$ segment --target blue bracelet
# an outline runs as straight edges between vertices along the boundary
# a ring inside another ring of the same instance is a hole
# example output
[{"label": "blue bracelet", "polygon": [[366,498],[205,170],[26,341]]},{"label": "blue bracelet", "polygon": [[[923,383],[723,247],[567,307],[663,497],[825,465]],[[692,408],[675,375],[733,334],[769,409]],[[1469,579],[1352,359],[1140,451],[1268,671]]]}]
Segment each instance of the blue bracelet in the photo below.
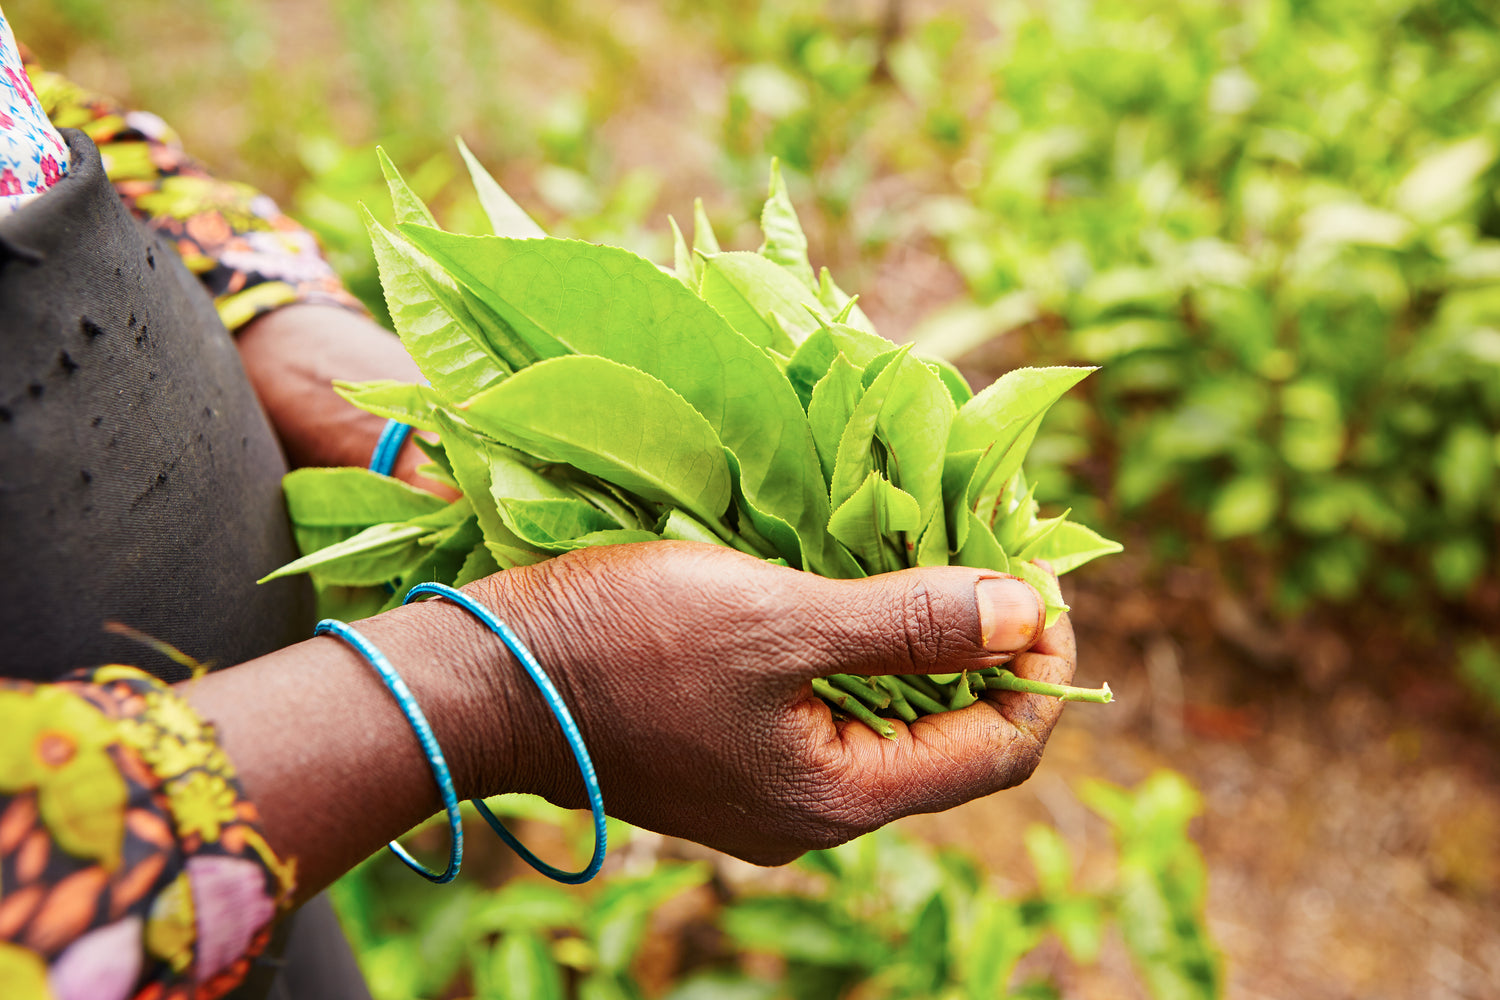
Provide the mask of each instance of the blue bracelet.
[{"label": "blue bracelet", "polygon": [[434,883],[443,884],[452,881],[460,871],[463,849],[463,833],[458,801],[450,772],[433,732],[410,690],[382,652],[360,633],[345,623],[334,619],[324,619],[315,627],[315,635],[332,634],[350,645],[375,669],[416,733],[438,785],[451,830],[451,843],[448,865],[444,871],[436,872],[419,863],[396,840],[389,843],[388,848],[411,869]]},{"label": "blue bracelet", "polygon": [[370,471],[389,476],[393,471],[398,456],[413,430],[412,426],[390,418],[384,427],[373,452],[369,466]]},{"label": "blue bracelet", "polygon": [[593,854],[587,866],[578,872],[568,872],[554,867],[538,858],[518,841],[480,799],[470,800],[476,809],[500,838],[537,871],[559,882],[567,884],[580,884],[591,880],[601,869],[607,849],[607,832],[602,796],[595,770],[576,723],[551,680],[532,654],[508,626],[486,607],[464,593],[439,583],[419,583],[409,590],[403,603],[408,603],[420,595],[429,594],[444,598],[466,609],[498,636],[516,657],[533,680],[562,729],[583,777],[593,818],[595,841]]}]

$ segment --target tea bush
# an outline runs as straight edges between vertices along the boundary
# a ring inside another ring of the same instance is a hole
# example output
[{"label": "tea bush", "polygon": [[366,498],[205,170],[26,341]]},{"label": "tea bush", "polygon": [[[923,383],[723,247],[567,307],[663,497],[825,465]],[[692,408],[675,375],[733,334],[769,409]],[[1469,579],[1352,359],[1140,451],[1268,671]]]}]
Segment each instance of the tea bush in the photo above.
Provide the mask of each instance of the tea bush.
[{"label": "tea bush", "polygon": [[[1201,539],[1242,539],[1276,566],[1274,598],[1293,609],[1312,599],[1349,600],[1371,587],[1396,600],[1424,589],[1458,599],[1496,566],[1500,452],[1500,77],[1500,25],[1482,5],[1437,0],[1189,2],[1099,0],[1090,4],[1000,4],[985,38],[958,58],[913,36],[910,77],[924,79],[978,59],[987,67],[991,94],[953,157],[962,193],[928,202],[927,218],[980,305],[999,303],[1009,323],[1025,328],[1027,357],[1101,363],[1091,413],[1080,409],[1058,455],[1107,455],[1117,519],[1190,524]],[[904,92],[940,113],[946,92],[912,85]],[[1051,497],[1085,493],[1060,475]],[[971,310],[925,331],[939,338]]]}]

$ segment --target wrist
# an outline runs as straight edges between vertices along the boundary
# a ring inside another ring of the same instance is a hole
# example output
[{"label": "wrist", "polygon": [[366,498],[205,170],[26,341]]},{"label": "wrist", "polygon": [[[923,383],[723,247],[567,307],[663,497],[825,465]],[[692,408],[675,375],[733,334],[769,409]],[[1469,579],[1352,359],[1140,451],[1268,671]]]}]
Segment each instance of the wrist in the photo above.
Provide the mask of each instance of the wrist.
[{"label": "wrist", "polygon": [[358,630],[382,651],[404,680],[431,727],[448,765],[460,800],[493,793],[509,781],[511,769],[502,737],[510,694],[498,662],[506,651],[497,643],[490,643],[461,610],[432,600],[401,607],[357,623]]},{"label": "wrist", "polygon": [[[537,794],[557,804],[578,808],[587,804],[562,727],[537,686],[500,637],[462,610],[469,623],[469,632],[486,649],[489,659],[466,686],[483,692],[484,717],[472,730],[492,751],[476,762],[475,772],[479,797],[508,792]],[[461,590],[495,614],[533,656],[570,710],[576,706],[556,640],[557,620],[538,596],[545,571],[520,566],[469,584]]]}]

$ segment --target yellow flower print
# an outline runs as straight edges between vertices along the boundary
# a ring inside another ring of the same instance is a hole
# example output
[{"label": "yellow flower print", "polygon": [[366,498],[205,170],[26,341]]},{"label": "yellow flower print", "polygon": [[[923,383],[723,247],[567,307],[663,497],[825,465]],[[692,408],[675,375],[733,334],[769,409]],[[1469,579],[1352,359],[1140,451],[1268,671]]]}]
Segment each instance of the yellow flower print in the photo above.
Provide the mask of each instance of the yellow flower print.
[{"label": "yellow flower print", "polygon": [[188,876],[184,871],[157,896],[152,905],[145,933],[145,944],[150,954],[167,962],[176,972],[181,973],[191,965],[196,934],[195,910]]},{"label": "yellow flower print", "polygon": [[121,722],[120,739],[125,745],[136,751],[154,772],[164,779],[171,779],[195,768],[210,766],[221,753],[209,737],[209,731],[198,715],[183,701],[167,690],[146,695],[144,709],[139,717]]},{"label": "yellow flower print", "polygon": [[203,765],[210,773],[223,776],[227,779],[233,779],[236,775],[236,771],[222,747],[215,743],[210,746]]},{"label": "yellow flower print", "polygon": [[200,739],[185,743],[171,736],[160,734],[154,743],[135,748],[154,773],[164,779],[175,778],[191,770],[205,766],[209,757],[209,745]]},{"label": "yellow flower print", "polygon": [[205,725],[201,718],[185,700],[166,690],[146,696],[146,707],[141,715],[154,723],[165,732],[178,737],[184,741],[194,740],[202,736]]},{"label": "yellow flower print", "polygon": [[234,791],[222,777],[196,771],[186,776],[172,781],[165,787],[179,835],[185,838],[197,832],[206,842],[218,841],[222,824],[234,820],[236,797]]},{"label": "yellow flower print", "polygon": [[59,687],[44,685],[0,691],[0,718],[16,720],[16,724],[0,727],[0,794],[36,788],[39,813],[51,836],[65,851],[83,859],[98,859],[108,871],[117,865],[124,834],[124,811],[128,790],[106,748],[119,734],[119,725],[75,693]]}]

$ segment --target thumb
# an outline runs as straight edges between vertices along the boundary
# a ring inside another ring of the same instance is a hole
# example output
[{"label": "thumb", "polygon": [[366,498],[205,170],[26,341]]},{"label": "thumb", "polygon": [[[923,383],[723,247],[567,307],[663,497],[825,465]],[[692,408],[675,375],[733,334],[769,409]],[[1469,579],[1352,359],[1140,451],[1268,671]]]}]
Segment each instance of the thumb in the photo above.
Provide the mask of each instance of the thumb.
[{"label": "thumb", "polygon": [[813,616],[810,631],[820,638],[818,653],[804,662],[809,677],[835,673],[880,674],[944,673],[978,669],[1002,663],[1030,647],[1044,633],[1045,605],[1036,590],[1018,578],[989,571],[951,566],[911,569],[859,580],[830,580],[799,607],[799,613]]}]

